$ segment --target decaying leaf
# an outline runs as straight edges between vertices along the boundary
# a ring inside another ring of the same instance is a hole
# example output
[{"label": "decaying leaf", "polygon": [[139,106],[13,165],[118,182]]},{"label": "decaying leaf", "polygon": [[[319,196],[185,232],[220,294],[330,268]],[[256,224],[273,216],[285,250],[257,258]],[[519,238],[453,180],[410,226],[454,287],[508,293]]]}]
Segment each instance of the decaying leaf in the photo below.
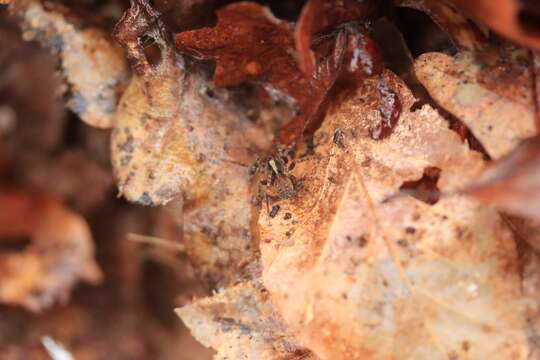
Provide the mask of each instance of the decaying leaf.
[{"label": "decaying leaf", "polygon": [[452,5],[443,1],[433,0],[395,0],[396,5],[416,9],[429,15],[433,21],[447,33],[455,46],[460,49],[472,50],[482,48],[485,44],[487,39],[482,33],[480,29],[469,19],[462,14]]},{"label": "decaying leaf", "polygon": [[311,117],[315,115],[332,81],[331,74],[333,67],[321,75],[322,79],[318,81],[300,72],[294,56],[293,24],[278,20],[268,9],[250,1],[230,5],[218,11],[218,25],[213,28],[205,28],[176,34],[176,46],[182,51],[198,58],[216,60],[216,69],[214,75],[214,83],[219,86],[233,86],[247,80],[258,80],[262,79],[261,83],[272,96],[279,98],[296,107],[297,117],[294,121],[294,129],[288,132],[284,142],[294,141]]},{"label": "decaying leaf", "polygon": [[298,20],[298,23],[295,29],[295,44],[298,55],[298,63],[303,72],[307,74],[311,74],[315,71],[316,63],[316,57],[311,48],[313,44],[313,38],[319,33],[333,28],[341,24],[361,19],[366,20],[373,7],[372,2],[359,2],[348,0],[334,0],[330,1],[322,0],[309,0],[304,6]]},{"label": "decaying leaf", "polygon": [[[304,16],[297,34],[296,44],[300,49],[306,73],[301,71],[297,62],[292,24],[276,19],[267,8],[251,2],[243,2],[230,5],[218,11],[218,23],[216,27],[183,32],[176,35],[176,44],[178,49],[197,58],[217,60],[214,81],[219,86],[233,86],[247,80],[258,81],[271,95],[286,101],[294,107],[296,117],[281,129],[279,141],[283,144],[290,144],[301,137],[306,128],[316,126],[325,112],[329,104],[330,91],[339,92],[342,87],[355,87],[364,77],[380,74],[382,67],[381,60],[373,41],[369,36],[366,24],[358,23],[351,23],[335,29],[331,28],[312,41],[311,33],[317,30],[309,20],[312,12],[304,11]],[[384,137],[390,132],[399,111],[399,106],[395,98],[381,82],[381,96],[387,107],[387,116],[374,132],[375,136]],[[306,9],[310,9],[314,6],[309,2]],[[315,48],[312,54],[311,47]]]},{"label": "decaying leaf", "polygon": [[477,53],[461,52],[453,58],[443,54],[433,53],[423,55],[416,62],[415,69],[419,79],[438,103],[463,121],[477,138],[491,157],[497,160],[486,169],[465,192],[481,201],[495,206],[501,210],[535,220],[540,218],[540,209],[538,205],[538,155],[540,144],[536,137],[530,140],[525,140],[537,134],[537,98],[533,58],[528,50],[519,48],[503,47],[501,48],[488,48]]},{"label": "decaying leaf", "polygon": [[10,6],[10,11],[19,18],[23,32],[23,37],[27,40],[37,40],[59,56],[61,63],[63,75],[67,83],[69,99],[67,105],[71,110],[80,116],[82,120],[90,125],[102,128],[112,128],[112,116],[115,110],[120,95],[125,85],[129,75],[126,61],[120,49],[115,46],[105,32],[95,28],[84,28],[74,20],[74,15],[67,15],[68,11],[58,4],[33,0],[16,0]]},{"label": "decaying leaf", "polygon": [[192,303],[176,310],[183,321],[191,330],[195,338],[204,345],[216,349],[217,353],[215,360],[237,359],[248,360],[316,360],[317,358],[307,350],[298,346],[276,313],[269,298],[269,294],[257,282],[244,282],[227,289],[220,291],[211,297],[199,299]]},{"label": "decaying leaf", "polygon": [[458,6],[472,16],[496,31],[512,40],[527,46],[540,49],[540,36],[538,36],[538,9],[536,0],[478,0],[474,1],[462,0],[445,0]]},{"label": "decaying leaf", "polygon": [[46,309],[58,301],[64,302],[68,299],[70,290],[79,279],[95,284],[101,280],[101,273],[94,259],[94,246],[88,225],[82,218],[68,210],[56,199],[40,194],[4,188],[0,193],[0,203],[2,208],[10,211],[0,211],[0,238],[4,247],[17,246],[13,241],[28,238],[30,242],[23,249],[0,252],[0,265],[2,277],[0,284],[0,301],[6,304],[19,305],[36,312]]},{"label": "decaying leaf", "polygon": [[418,78],[436,102],[466,124],[491,157],[496,159],[512,150],[523,140],[536,134],[535,115],[530,67],[530,58],[527,50],[518,48],[489,48],[479,53],[461,52],[454,57],[439,53],[430,53],[422,55],[415,63],[415,70]]},{"label": "decaying leaf", "polygon": [[[181,196],[185,209],[176,215],[183,220],[183,234],[188,252],[202,274],[209,276],[213,283],[221,279],[235,276],[251,257],[253,248],[250,226],[251,212],[248,166],[253,160],[254,154],[270,147],[272,133],[264,132],[262,123],[249,120],[241,110],[229,102],[227,91],[214,88],[202,72],[186,63],[175,51],[158,13],[144,1],[135,1],[115,29],[116,36],[126,49],[134,64],[135,74],[121,100],[115,118],[115,127],[112,134],[112,160],[120,192],[126,199],[146,205],[161,205]],[[140,40],[146,37],[157,44],[160,54],[158,61],[153,63],[146,57]]]},{"label": "decaying leaf", "polygon": [[[263,208],[259,220],[264,284],[278,310],[299,341],[322,359],[526,359],[530,349],[516,250],[512,233],[496,211],[460,195],[441,197],[434,205],[406,196],[393,197],[404,183],[421,179],[427,167],[440,169],[437,185],[441,192],[452,193],[474,179],[484,165],[480,154],[470,150],[435,110],[426,105],[414,112],[410,109],[415,100],[402,82],[388,72],[385,79],[401,99],[404,109],[393,133],[387,139],[376,141],[369,136],[370,125],[380,120],[379,113],[371,101],[377,84],[367,80],[353,98],[346,101],[328,116],[316,135],[326,134],[327,141],[316,148],[312,159],[299,163],[291,173],[302,183],[296,197],[279,201],[279,213],[273,217]],[[340,146],[330,140],[337,131],[341,134]]]}]

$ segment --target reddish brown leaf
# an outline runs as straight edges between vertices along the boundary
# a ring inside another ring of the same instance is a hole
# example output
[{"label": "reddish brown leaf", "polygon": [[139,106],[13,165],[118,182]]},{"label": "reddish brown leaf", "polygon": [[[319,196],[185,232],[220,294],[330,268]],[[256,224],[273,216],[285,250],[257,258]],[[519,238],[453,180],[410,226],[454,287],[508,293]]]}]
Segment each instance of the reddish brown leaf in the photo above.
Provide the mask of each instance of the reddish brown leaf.
[{"label": "reddish brown leaf", "polygon": [[311,74],[315,71],[316,61],[315,55],[311,49],[313,37],[316,33],[330,29],[334,26],[360,18],[368,12],[368,5],[362,4],[358,2],[349,0],[334,0],[330,1],[324,0],[310,0],[304,5],[295,30],[295,42],[298,53],[298,61],[301,69],[307,74]]},{"label": "reddish brown leaf", "polygon": [[[277,19],[265,8],[255,3],[243,2],[230,5],[217,12],[218,22],[216,27],[184,32],[176,35],[176,45],[182,51],[200,59],[212,59],[216,61],[214,80],[217,86],[232,86],[248,80],[255,81],[266,89],[271,95],[285,100],[294,106],[296,117],[280,132],[280,143],[290,144],[300,137],[306,128],[318,123],[329,104],[329,99],[334,98],[348,88],[358,86],[366,76],[378,76],[382,71],[381,61],[374,42],[368,35],[368,31],[365,25],[358,23],[351,23],[317,36],[309,45],[315,49],[313,72],[304,75],[297,64],[292,24]],[[396,97],[386,93],[382,83],[380,96],[383,104],[390,104],[383,110],[386,114],[387,124],[382,124],[381,138],[388,133],[387,129],[396,121],[399,114],[399,102]],[[305,20],[303,24],[309,33],[320,28]],[[337,16],[334,18],[345,19],[346,17]]]},{"label": "reddish brown leaf", "polygon": [[286,87],[291,92],[298,92],[301,88],[306,88],[305,79],[300,76],[293,78],[288,78],[295,73],[297,68],[295,58],[291,55],[294,51],[294,44],[291,34],[293,25],[275,18],[268,9],[254,3],[244,2],[225,7],[217,12],[218,22],[216,27],[183,32],[176,35],[176,45],[182,51],[200,59],[216,59],[216,67],[214,79],[217,86],[230,86],[237,85],[244,81],[257,79],[262,75],[270,76],[266,81],[279,87]]}]

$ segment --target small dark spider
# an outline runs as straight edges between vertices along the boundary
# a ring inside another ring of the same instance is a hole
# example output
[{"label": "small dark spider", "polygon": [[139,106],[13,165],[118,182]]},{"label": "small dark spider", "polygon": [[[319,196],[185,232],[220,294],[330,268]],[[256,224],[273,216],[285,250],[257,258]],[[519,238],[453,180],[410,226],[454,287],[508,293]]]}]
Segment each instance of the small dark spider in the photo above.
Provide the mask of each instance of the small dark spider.
[{"label": "small dark spider", "polygon": [[298,188],[296,180],[290,172],[294,167],[294,161],[289,160],[283,151],[278,150],[275,154],[267,156],[263,159],[257,159],[250,169],[250,173],[253,177],[255,182],[256,189],[255,203],[260,204],[263,199],[266,201],[268,207],[269,200],[275,201],[289,198],[293,196],[297,193]]}]

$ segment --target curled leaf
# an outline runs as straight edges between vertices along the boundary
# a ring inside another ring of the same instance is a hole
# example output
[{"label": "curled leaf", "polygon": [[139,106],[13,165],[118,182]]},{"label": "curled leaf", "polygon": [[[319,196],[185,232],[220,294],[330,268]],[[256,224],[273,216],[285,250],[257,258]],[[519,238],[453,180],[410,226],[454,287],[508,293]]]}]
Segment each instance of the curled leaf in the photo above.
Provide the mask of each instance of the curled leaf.
[{"label": "curled leaf", "polygon": [[94,259],[94,248],[89,228],[83,218],[67,210],[57,199],[34,193],[3,189],[0,193],[0,204],[5,211],[0,212],[0,239],[3,245],[8,246],[13,239],[29,238],[29,244],[21,251],[0,252],[0,266],[2,277],[0,284],[0,301],[7,304],[23,306],[31,311],[38,312],[49,307],[58,301],[65,302],[69,296],[70,291],[79,279],[95,284],[101,280],[101,273]]},{"label": "curled leaf", "polygon": [[448,34],[453,43],[458,49],[469,50],[481,49],[487,42],[487,38],[474,23],[460,12],[451,4],[436,0],[396,0],[395,3],[399,6],[412,8],[426,13],[436,24]]},{"label": "curled leaf", "polygon": [[479,0],[475,1],[461,0],[446,0],[453,3],[474,18],[508,38],[529,47],[540,49],[540,37],[538,34],[538,24],[537,5],[535,0],[523,0],[519,1],[509,0]]},{"label": "curled leaf", "polygon": [[71,110],[80,116],[82,120],[90,125],[101,128],[109,128],[113,126],[112,119],[119,98],[128,78],[128,67],[120,49],[115,46],[104,32],[95,28],[81,28],[72,22],[73,17],[66,15],[66,9],[56,7],[50,4],[34,0],[16,0],[10,6],[10,11],[18,17],[26,40],[37,40],[59,56],[63,74],[67,83],[69,99],[67,105]]},{"label": "curled leaf", "polygon": [[300,68],[304,73],[309,75],[314,73],[316,66],[316,57],[311,48],[313,43],[313,39],[316,34],[333,28],[344,23],[365,18],[368,14],[371,6],[370,2],[359,2],[351,0],[334,0],[330,1],[322,0],[308,0],[304,6],[297,23],[294,36],[296,49],[298,53],[298,61]]}]

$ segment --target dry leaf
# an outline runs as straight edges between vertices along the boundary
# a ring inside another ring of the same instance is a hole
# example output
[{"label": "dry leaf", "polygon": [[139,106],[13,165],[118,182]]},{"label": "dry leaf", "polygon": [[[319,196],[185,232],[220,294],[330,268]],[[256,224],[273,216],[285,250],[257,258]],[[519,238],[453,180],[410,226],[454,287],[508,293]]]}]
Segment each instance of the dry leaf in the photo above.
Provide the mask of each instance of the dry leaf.
[{"label": "dry leaf", "polygon": [[[521,265],[522,269],[522,285],[523,293],[527,298],[527,302],[526,311],[528,323],[529,337],[531,343],[537,345],[532,347],[528,359],[536,360],[540,358],[540,334],[540,254],[536,251],[530,248],[525,247],[522,250]],[[532,243],[529,238],[524,238],[528,243]]]},{"label": "dry leaf", "polygon": [[29,238],[31,242],[19,251],[4,252],[0,254],[0,265],[2,276],[0,284],[0,301],[7,304],[23,306],[31,311],[38,312],[49,307],[58,301],[65,302],[68,298],[71,289],[79,279],[95,284],[101,280],[101,273],[94,259],[94,247],[89,229],[84,219],[68,210],[54,198],[40,194],[4,188],[0,193],[0,203],[3,209],[10,210],[0,212],[0,237],[4,246],[9,246],[14,239]]},{"label": "dry leaf", "polygon": [[[201,59],[216,59],[216,68],[213,81],[219,86],[232,86],[248,80],[257,80],[271,95],[284,100],[294,106],[296,117],[280,130],[280,143],[289,144],[299,139],[305,130],[317,126],[333,97],[347,88],[354,88],[364,77],[381,73],[382,63],[373,40],[369,37],[367,25],[358,23],[351,23],[338,29],[331,28],[312,41],[313,24],[309,20],[313,11],[305,11],[296,39],[302,53],[303,66],[307,67],[305,74],[301,72],[297,63],[292,24],[276,19],[267,8],[251,2],[242,2],[226,6],[218,12],[218,24],[213,28],[205,28],[176,34],[176,45],[181,51]],[[375,136],[385,137],[390,131],[400,110],[395,97],[382,83],[380,93],[388,107],[387,116],[379,128],[374,130]],[[307,46],[307,42],[316,49],[313,53]],[[307,9],[317,8],[308,3]]]},{"label": "dry leaf", "polygon": [[440,53],[430,53],[420,56],[415,63],[415,70],[418,78],[435,101],[466,124],[491,157],[496,159],[512,150],[523,140],[536,134],[534,106],[528,51],[521,49],[512,48],[500,49],[490,48],[480,53],[462,52],[453,57]]},{"label": "dry leaf", "polygon": [[487,40],[478,27],[469,19],[462,14],[452,5],[438,0],[395,0],[396,6],[409,7],[424,12],[442,29],[447,33],[455,46],[460,49],[473,50],[480,49],[485,45]]},{"label": "dry leaf", "polygon": [[313,74],[316,67],[316,58],[315,54],[311,49],[313,42],[313,38],[319,33],[334,28],[339,25],[348,22],[361,19],[365,20],[372,10],[373,4],[367,2],[361,3],[349,0],[334,0],[330,1],[322,0],[309,0],[305,4],[299,17],[294,36],[296,49],[298,53],[298,62],[301,70],[306,74]]},{"label": "dry leaf", "polygon": [[24,40],[37,40],[59,56],[63,74],[67,83],[69,99],[67,105],[71,110],[80,116],[82,120],[90,125],[101,128],[112,128],[112,116],[116,108],[119,96],[125,85],[129,75],[126,61],[120,49],[115,46],[105,32],[95,28],[80,28],[79,24],[73,23],[73,16],[67,14],[67,10],[57,4],[45,3],[35,0],[16,0],[10,6],[10,11],[20,19]]},{"label": "dry leaf", "polygon": [[[201,72],[185,63],[182,57],[176,54],[158,14],[144,1],[135,1],[117,26],[115,33],[126,49],[134,64],[135,74],[121,100],[115,118],[116,126],[112,134],[112,160],[120,192],[127,199],[145,205],[162,205],[176,198],[182,198],[185,206],[182,214],[181,206],[176,216],[183,225],[183,236],[187,250],[198,271],[214,284],[226,278],[234,278],[251,257],[253,249],[251,229],[251,198],[248,168],[256,152],[269,148],[272,134],[264,131],[264,116],[255,122],[247,118],[240,109],[230,102],[226,90],[214,88]],[[145,54],[140,39],[151,38],[160,52],[159,61],[152,63]]]},{"label": "dry leaf", "polygon": [[[263,208],[259,219],[264,283],[276,307],[299,341],[323,359],[504,359],[526,359],[529,349],[517,253],[512,234],[497,212],[463,196],[445,196],[432,206],[409,196],[391,197],[400,191],[402,184],[422,178],[426,168],[433,167],[441,169],[437,185],[441,192],[453,192],[471,181],[483,167],[481,156],[467,147],[434,109],[426,105],[414,112],[410,110],[415,100],[399,79],[387,72],[386,81],[400,97],[404,110],[393,133],[386,140],[374,141],[369,135],[370,126],[380,120],[378,110],[370,99],[377,90],[373,81],[366,81],[353,98],[345,102],[329,115],[317,135],[326,138],[311,159],[297,164],[292,173],[302,184],[296,197],[277,202],[280,211],[273,217]],[[331,141],[337,131],[342,135],[337,143]]]},{"label": "dry leaf", "polygon": [[326,93],[334,80],[332,76],[336,64],[329,64],[330,68],[321,75],[321,79],[315,79],[310,76],[305,76],[299,71],[294,54],[293,24],[278,20],[268,9],[257,4],[248,2],[242,2],[227,6],[217,12],[218,23],[215,27],[183,32],[176,35],[176,45],[181,51],[201,59],[216,59],[214,81],[217,86],[232,86],[248,80],[260,80],[270,95],[279,98],[296,107],[297,117],[292,123],[292,129],[281,136],[283,142],[291,142],[297,138],[311,118],[315,117]]},{"label": "dry leaf", "polygon": [[227,289],[219,291],[211,297],[199,299],[192,303],[176,310],[177,314],[190,329],[194,337],[205,346],[218,350],[214,360],[234,359],[257,360],[317,360],[310,352],[297,346],[273,308],[267,292],[257,282],[248,282],[239,284]]},{"label": "dry leaf", "polygon": [[490,156],[498,161],[494,162],[465,189],[466,193],[487,204],[495,205],[498,209],[535,220],[540,219],[539,194],[538,182],[539,176],[538,153],[540,149],[540,143],[537,138],[524,141],[537,134],[537,104],[530,52],[521,48],[503,47],[499,49],[489,48],[477,53],[467,52],[460,53],[453,58],[446,55],[437,53],[425,54],[418,59],[415,66],[418,77],[434,99],[441,105],[464,122],[483,146]]},{"label": "dry leaf", "polygon": [[512,0],[478,0],[474,1],[462,0],[445,0],[455,4],[472,16],[496,31],[512,40],[527,46],[540,49],[540,36],[538,36],[538,13],[536,0],[522,0],[518,1]]}]

